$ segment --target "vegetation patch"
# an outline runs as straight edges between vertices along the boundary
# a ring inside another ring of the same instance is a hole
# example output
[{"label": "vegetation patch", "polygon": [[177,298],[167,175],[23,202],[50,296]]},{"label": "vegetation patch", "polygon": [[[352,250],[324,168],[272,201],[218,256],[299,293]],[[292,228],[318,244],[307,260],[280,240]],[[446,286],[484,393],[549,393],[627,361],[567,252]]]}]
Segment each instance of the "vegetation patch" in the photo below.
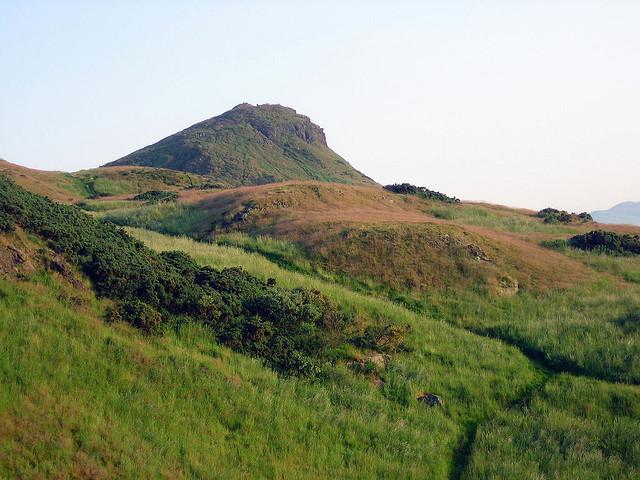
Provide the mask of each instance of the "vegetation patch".
[{"label": "vegetation patch", "polygon": [[73,207],[56,204],[45,198],[25,191],[3,176],[0,180],[0,210],[7,225],[12,222],[46,240],[54,251],[64,254],[92,280],[97,292],[119,302],[111,318],[120,318],[151,332],[158,330],[171,319],[181,318],[203,323],[213,330],[219,340],[237,350],[263,358],[275,369],[306,375],[318,373],[321,360],[327,357],[328,351],[348,341],[350,318],[339,312],[333,303],[320,293],[303,289],[287,290],[278,288],[273,281],[262,281],[239,268],[230,268],[220,271],[207,267],[200,267],[186,254],[179,252],[155,253],[113,225],[95,220]]},{"label": "vegetation patch", "polygon": [[443,193],[431,190],[425,187],[416,186],[408,183],[404,183],[400,184],[393,184],[384,186],[384,189],[399,194],[414,195],[427,200],[434,200],[449,203],[460,203],[459,199],[455,197],[451,197]]},{"label": "vegetation patch", "polygon": [[552,208],[546,208],[539,211],[536,216],[542,219],[545,223],[554,224],[560,223],[565,224],[578,224],[582,223],[593,222],[592,216],[588,212],[583,212],[578,214],[574,213],[570,213],[564,210],[559,210]]},{"label": "vegetation patch", "polygon": [[175,202],[178,198],[178,193],[173,191],[166,191],[152,190],[137,195],[133,197],[133,200],[146,202],[148,204],[162,203]]},{"label": "vegetation patch", "polygon": [[515,409],[501,413],[496,419],[478,428],[469,466],[462,478],[466,480],[506,478],[531,479],[549,478],[584,479],[640,479],[640,391],[637,387],[607,384],[587,379],[562,375],[547,384],[523,410]]},{"label": "vegetation patch", "polygon": [[631,254],[636,255],[640,254],[640,235],[624,234],[600,230],[596,230],[581,235],[577,235],[568,240],[568,245],[582,250],[599,252],[616,255],[627,255]]}]

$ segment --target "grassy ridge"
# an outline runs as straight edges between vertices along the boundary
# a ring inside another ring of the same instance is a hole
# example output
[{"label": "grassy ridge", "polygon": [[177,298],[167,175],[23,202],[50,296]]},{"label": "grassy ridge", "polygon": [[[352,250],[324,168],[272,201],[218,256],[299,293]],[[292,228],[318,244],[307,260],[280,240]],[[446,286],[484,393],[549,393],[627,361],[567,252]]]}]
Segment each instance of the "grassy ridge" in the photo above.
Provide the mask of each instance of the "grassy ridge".
[{"label": "grassy ridge", "polygon": [[[464,443],[458,449],[457,472],[467,478],[539,478],[542,474],[554,478],[634,478],[638,472],[638,449],[634,446],[638,431],[638,414],[640,406],[640,392],[638,388],[606,383],[564,374],[551,379],[539,393],[524,390],[514,406],[500,410],[492,420],[495,408],[487,410],[483,400],[484,415],[480,410],[474,416],[466,404],[463,415],[456,417],[466,425],[479,424],[478,431],[472,439],[470,458],[466,460]],[[452,375],[465,380],[458,385],[450,384],[445,396],[459,403],[465,397],[476,403],[481,390],[469,389],[472,381],[465,373],[466,368],[473,369],[484,359],[483,369],[493,369],[486,355],[494,349],[477,337],[465,344],[461,342],[461,332],[417,316],[393,304],[355,293],[338,286],[295,272],[284,270],[258,255],[234,248],[203,244],[184,238],[173,238],[141,230],[132,230],[133,234],[156,249],[178,248],[188,251],[202,262],[220,267],[227,264],[242,264],[256,275],[274,276],[281,282],[295,284],[302,283],[311,288],[319,288],[339,303],[358,306],[362,311],[377,312],[407,321],[411,318],[419,319],[414,345],[426,352],[435,353],[434,346],[442,346],[437,355],[419,355],[420,363],[413,365],[410,358],[398,359],[408,377],[416,376],[429,360],[447,367],[434,372],[427,364],[433,375]],[[261,240],[273,249],[279,245],[291,255],[296,255],[290,245],[269,239]],[[539,372],[529,378],[528,389],[545,381],[546,375]],[[484,372],[477,380],[477,385],[492,381]],[[469,312],[474,308],[473,299],[468,298],[466,307]],[[482,353],[476,358],[473,351],[480,348]],[[579,302],[575,297],[566,306]],[[547,304],[546,308],[552,309],[558,306]],[[419,340],[423,335],[427,337],[423,343]]]}]

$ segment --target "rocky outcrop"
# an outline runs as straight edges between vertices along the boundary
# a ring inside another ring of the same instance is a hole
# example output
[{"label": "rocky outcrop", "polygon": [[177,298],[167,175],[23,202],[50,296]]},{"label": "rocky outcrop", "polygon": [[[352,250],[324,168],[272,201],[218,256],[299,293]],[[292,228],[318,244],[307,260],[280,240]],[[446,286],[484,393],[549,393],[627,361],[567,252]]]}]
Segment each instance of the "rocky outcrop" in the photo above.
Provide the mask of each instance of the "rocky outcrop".
[{"label": "rocky outcrop", "polygon": [[430,407],[444,407],[445,404],[443,399],[439,396],[435,394],[431,393],[422,393],[417,396],[417,401],[426,405]]}]

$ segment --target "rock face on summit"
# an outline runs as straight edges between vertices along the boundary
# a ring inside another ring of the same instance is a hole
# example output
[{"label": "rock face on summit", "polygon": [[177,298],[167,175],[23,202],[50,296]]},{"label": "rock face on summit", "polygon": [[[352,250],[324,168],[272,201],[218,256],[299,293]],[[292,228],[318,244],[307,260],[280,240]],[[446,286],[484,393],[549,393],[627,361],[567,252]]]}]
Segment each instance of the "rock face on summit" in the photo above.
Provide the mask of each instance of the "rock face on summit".
[{"label": "rock face on summit", "polygon": [[261,105],[255,106],[244,103],[219,116],[206,120],[110,163],[104,166],[132,165],[167,168],[211,176],[215,180],[230,186],[260,184],[288,180],[314,180],[358,184],[376,184],[373,180],[356,170],[328,147],[323,130],[307,117],[290,108],[277,105]]}]

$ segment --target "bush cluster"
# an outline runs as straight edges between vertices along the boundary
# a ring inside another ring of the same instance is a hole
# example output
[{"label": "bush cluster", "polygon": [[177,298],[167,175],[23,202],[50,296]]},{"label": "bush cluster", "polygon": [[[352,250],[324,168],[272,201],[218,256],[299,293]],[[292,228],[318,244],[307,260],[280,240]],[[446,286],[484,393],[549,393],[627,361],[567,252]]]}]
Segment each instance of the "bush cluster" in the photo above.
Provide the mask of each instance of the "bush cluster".
[{"label": "bush cluster", "polygon": [[415,195],[425,199],[440,201],[448,203],[460,203],[459,199],[455,197],[451,197],[443,193],[427,189],[426,187],[421,187],[409,184],[410,183],[404,183],[400,184],[385,185],[383,189],[399,194],[404,194]]},{"label": "bush cluster", "polygon": [[113,224],[100,222],[85,214],[77,207],[57,204],[44,197],[26,191],[4,176],[0,176],[0,223],[3,229],[16,225],[47,240],[53,250],[63,253],[91,279],[98,294],[114,299],[117,303],[110,313],[110,319],[126,321],[149,333],[159,331],[175,318],[184,318],[207,325],[221,342],[236,350],[265,359],[268,364],[277,370],[304,375],[317,374],[322,359],[327,357],[331,349],[349,340],[351,319],[337,310],[336,305],[319,292],[302,289],[288,290],[277,287],[274,280],[263,281],[238,268],[215,269],[200,266],[187,254],[175,251],[157,254]]},{"label": "bush cluster", "polygon": [[179,198],[177,192],[171,191],[164,191],[152,190],[136,195],[132,200],[144,201],[149,204],[162,203],[175,201]]},{"label": "bush cluster", "polygon": [[405,349],[404,340],[405,336],[410,329],[409,325],[403,325],[383,324],[381,325],[372,325],[367,327],[361,336],[357,337],[355,343],[361,347],[387,353],[391,353]]},{"label": "bush cluster", "polygon": [[595,251],[617,255],[640,254],[640,235],[620,234],[608,231],[599,230],[575,236],[568,240],[568,244],[575,248],[590,251]]},{"label": "bush cluster", "polygon": [[545,208],[537,213],[537,217],[543,219],[545,223],[562,223],[567,224],[592,222],[593,220],[592,216],[587,212],[583,212],[579,214],[574,213],[570,213],[564,210],[559,210],[552,208]]}]

